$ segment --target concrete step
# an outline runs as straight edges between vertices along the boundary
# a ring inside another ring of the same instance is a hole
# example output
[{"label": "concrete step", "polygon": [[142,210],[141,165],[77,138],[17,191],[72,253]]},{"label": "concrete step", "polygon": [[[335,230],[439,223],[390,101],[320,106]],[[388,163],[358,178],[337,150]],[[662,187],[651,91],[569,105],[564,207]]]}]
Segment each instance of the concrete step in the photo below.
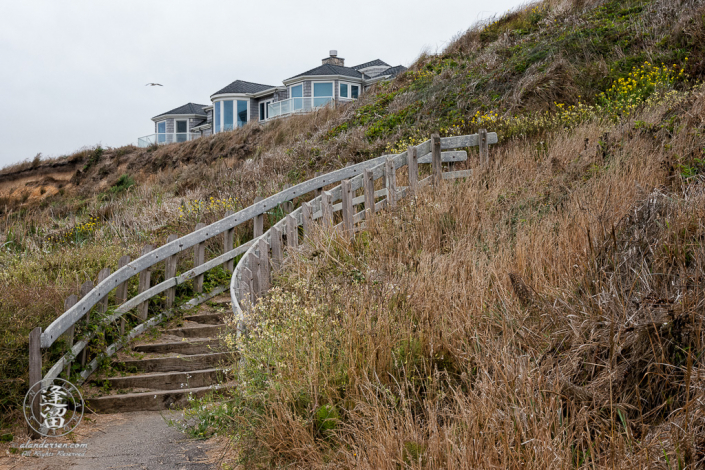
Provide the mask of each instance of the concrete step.
[{"label": "concrete step", "polygon": [[206,354],[219,351],[223,347],[218,339],[204,338],[206,339],[194,339],[187,341],[180,341],[164,343],[158,343],[139,345],[132,346],[133,351],[145,353],[176,353],[188,355],[201,354]]},{"label": "concrete step", "polygon": [[216,325],[223,325],[223,313],[207,313],[205,314],[201,314],[185,316],[184,319],[185,320],[201,324]]},{"label": "concrete step", "polygon": [[223,331],[224,325],[196,325],[194,326],[186,326],[178,328],[170,329],[164,331],[165,334],[188,338],[203,338],[216,337]]},{"label": "concrete step", "polygon": [[226,373],[221,369],[207,369],[187,372],[172,372],[152,373],[121,377],[111,377],[92,381],[95,385],[100,387],[103,383],[108,382],[112,390],[117,390],[130,388],[160,390],[176,390],[188,388],[198,388],[216,384],[224,379]]},{"label": "concrete step", "polygon": [[178,390],[163,390],[147,392],[132,393],[91,398],[86,400],[86,404],[89,410],[100,413],[112,413],[142,411],[155,411],[169,409],[176,409],[183,408],[187,405],[189,394],[195,398],[199,398],[203,396],[211,390],[225,388],[222,386],[208,386],[206,387],[191,388]]},{"label": "concrete step", "polygon": [[160,372],[197,371],[212,368],[221,362],[227,360],[230,355],[229,353],[212,353],[208,354],[203,354],[163,357],[157,358],[145,358],[137,360],[114,361],[115,368],[129,372]]}]

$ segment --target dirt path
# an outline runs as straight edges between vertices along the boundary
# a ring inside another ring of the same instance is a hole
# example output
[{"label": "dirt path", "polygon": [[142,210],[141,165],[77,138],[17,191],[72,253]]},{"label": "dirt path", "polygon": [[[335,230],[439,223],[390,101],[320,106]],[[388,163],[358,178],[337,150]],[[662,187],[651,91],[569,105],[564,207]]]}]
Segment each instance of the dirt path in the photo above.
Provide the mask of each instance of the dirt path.
[{"label": "dirt path", "polygon": [[[76,441],[88,446],[83,450],[66,449],[65,452],[86,452],[83,457],[64,457],[55,455],[44,457],[23,457],[17,454],[0,457],[0,468],[42,470],[87,469],[187,469],[201,470],[217,468],[216,459],[209,457],[208,452],[214,453],[214,443],[190,439],[175,429],[168,426],[160,412],[135,412],[110,415],[105,422],[100,417],[93,423],[86,426],[85,434],[77,436]],[[42,451],[56,453],[56,450],[47,449]],[[46,442],[59,442],[55,439]]]}]

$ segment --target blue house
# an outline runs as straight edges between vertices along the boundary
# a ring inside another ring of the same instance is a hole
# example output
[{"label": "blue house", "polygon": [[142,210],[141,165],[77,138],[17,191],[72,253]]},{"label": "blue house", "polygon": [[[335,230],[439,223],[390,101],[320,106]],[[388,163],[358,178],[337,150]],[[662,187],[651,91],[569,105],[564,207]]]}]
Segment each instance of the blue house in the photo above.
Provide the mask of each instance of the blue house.
[{"label": "blue house", "polygon": [[281,86],[268,85],[236,80],[210,96],[211,105],[189,103],[153,117],[155,133],[138,139],[138,145],[144,147],[156,143],[161,144],[186,141],[216,133],[232,130],[252,121],[264,122],[298,113],[307,113],[323,106],[343,104],[355,100],[371,86],[380,81],[390,79],[407,69],[402,66],[392,66],[378,59],[351,67],[345,67],[344,59],[337,56],[337,51],[332,50],[319,66],[284,80]]}]

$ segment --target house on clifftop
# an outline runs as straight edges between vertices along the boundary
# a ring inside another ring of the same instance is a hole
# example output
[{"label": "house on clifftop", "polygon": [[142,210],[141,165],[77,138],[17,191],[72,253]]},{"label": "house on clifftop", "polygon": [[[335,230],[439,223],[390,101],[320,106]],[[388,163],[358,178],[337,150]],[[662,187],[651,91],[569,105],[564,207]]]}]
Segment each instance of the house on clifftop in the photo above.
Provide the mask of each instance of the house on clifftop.
[{"label": "house on clifftop", "polygon": [[344,59],[337,56],[337,51],[331,50],[328,58],[323,59],[321,65],[284,80],[282,86],[265,85],[240,80],[236,80],[210,96],[211,105],[189,103],[152,118],[155,133],[138,139],[138,146],[145,147],[155,143],[159,144],[182,142],[244,126],[247,122],[256,120],[262,122],[299,113],[307,113],[324,106],[343,104],[355,100],[375,83],[392,78],[407,69],[403,65],[392,66],[378,59],[352,67],[345,66]]}]

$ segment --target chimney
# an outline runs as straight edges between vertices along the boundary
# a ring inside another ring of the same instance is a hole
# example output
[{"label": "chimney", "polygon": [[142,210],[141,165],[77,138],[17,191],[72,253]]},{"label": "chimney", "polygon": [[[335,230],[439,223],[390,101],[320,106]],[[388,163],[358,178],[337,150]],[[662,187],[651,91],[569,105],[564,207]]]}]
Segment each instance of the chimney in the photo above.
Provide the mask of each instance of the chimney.
[{"label": "chimney", "polygon": [[327,64],[340,66],[344,66],[344,59],[342,58],[337,57],[337,50],[330,50],[330,55],[328,58],[324,58],[322,61],[323,65]]}]

